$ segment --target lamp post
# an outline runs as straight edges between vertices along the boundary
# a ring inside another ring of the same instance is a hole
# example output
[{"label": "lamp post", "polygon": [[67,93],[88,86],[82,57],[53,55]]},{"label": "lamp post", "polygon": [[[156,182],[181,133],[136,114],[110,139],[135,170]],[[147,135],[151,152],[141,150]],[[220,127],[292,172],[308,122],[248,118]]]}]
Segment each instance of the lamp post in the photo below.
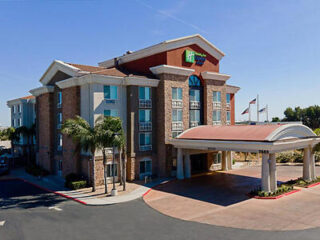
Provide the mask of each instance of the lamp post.
[{"label": "lamp post", "polygon": [[[111,192],[112,197],[113,196],[116,196],[117,194],[117,190],[115,186],[115,145],[113,140],[113,153],[112,166],[113,184],[113,188]],[[119,133],[115,133],[113,134],[112,135],[113,139],[114,137],[119,135]]]}]

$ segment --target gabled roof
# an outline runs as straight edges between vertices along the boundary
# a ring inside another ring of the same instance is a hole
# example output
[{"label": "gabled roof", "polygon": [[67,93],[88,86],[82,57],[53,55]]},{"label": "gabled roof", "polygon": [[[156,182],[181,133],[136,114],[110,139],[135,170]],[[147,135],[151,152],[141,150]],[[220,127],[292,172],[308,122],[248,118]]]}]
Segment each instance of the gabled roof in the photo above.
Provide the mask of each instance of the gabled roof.
[{"label": "gabled roof", "polygon": [[[158,53],[167,51],[195,44],[197,45],[220,61],[224,56],[225,54],[215,46],[199,34],[179,38],[165,41],[160,43],[140,50],[117,57],[119,64],[121,64],[135,60],[147,57]],[[115,66],[115,62],[113,58],[99,63],[99,66],[110,68]]]},{"label": "gabled roof", "polygon": [[24,97],[18,98],[11,100],[7,101],[7,104],[9,107],[15,104],[16,104],[24,102],[29,102],[36,99],[35,98],[35,97],[31,95],[27,96]]}]

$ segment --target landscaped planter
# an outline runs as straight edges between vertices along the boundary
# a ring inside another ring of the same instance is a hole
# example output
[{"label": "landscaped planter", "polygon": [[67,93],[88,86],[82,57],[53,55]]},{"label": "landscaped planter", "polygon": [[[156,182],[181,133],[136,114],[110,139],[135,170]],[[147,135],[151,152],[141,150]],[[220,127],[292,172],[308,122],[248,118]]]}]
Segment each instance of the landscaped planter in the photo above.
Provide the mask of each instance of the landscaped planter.
[{"label": "landscaped planter", "polygon": [[320,178],[318,177],[317,179],[309,182],[306,181],[301,178],[295,179],[296,180],[291,180],[286,183],[287,184],[295,186],[304,188],[308,188],[316,186],[320,184]]},{"label": "landscaped planter", "polygon": [[260,199],[277,199],[293,194],[297,192],[301,191],[301,189],[294,189],[289,192],[284,193],[279,195],[273,196],[268,196],[266,197],[254,195],[249,194],[247,195],[251,198]]}]

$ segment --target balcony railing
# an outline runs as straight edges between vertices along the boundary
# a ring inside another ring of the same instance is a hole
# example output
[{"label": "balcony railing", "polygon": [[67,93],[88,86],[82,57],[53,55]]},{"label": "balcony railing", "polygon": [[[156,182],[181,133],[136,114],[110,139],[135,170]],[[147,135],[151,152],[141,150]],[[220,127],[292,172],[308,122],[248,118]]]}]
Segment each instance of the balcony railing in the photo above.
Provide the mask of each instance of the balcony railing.
[{"label": "balcony railing", "polygon": [[139,131],[152,131],[152,122],[139,122]]},{"label": "balcony railing", "polygon": [[213,102],[213,108],[216,109],[220,109],[221,107],[221,102]]},{"label": "balcony railing", "polygon": [[197,127],[199,124],[199,122],[197,121],[191,121],[190,123],[190,127]]},{"label": "balcony railing", "polygon": [[226,106],[229,110],[231,106],[230,103],[226,103]]},{"label": "balcony railing", "polygon": [[139,99],[139,108],[152,108],[152,102],[149,98],[149,100]]},{"label": "balcony railing", "polygon": [[182,108],[183,107],[183,103],[182,100],[172,100],[172,108]]},{"label": "balcony railing", "polygon": [[172,122],[172,131],[178,131],[183,130],[183,122]]},{"label": "balcony railing", "polygon": [[140,145],[139,147],[140,151],[151,151],[152,149],[152,145]]},{"label": "balcony railing", "polygon": [[213,121],[213,123],[212,121],[213,125],[221,125],[221,121]]},{"label": "balcony railing", "polygon": [[190,109],[200,109],[201,107],[201,105],[199,101],[190,101]]},{"label": "balcony railing", "polygon": [[230,125],[231,123],[231,121],[226,121],[226,125]]}]

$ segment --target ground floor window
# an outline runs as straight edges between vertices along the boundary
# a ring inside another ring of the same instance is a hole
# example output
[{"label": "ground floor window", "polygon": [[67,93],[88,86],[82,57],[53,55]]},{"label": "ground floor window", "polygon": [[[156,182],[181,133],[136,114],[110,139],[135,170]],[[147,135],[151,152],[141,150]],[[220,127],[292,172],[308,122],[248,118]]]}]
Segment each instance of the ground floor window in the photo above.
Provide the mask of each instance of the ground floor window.
[{"label": "ground floor window", "polygon": [[176,138],[178,135],[182,133],[182,131],[172,131],[172,138]]},{"label": "ground floor window", "polygon": [[214,155],[214,164],[220,164],[222,160],[222,158],[221,153],[218,153]]},{"label": "ground floor window", "polygon": [[118,164],[116,163],[112,164],[112,162],[108,163],[107,164],[107,177],[109,178],[113,177],[113,168],[115,171],[115,175],[117,178],[118,174]]},{"label": "ground floor window", "polygon": [[119,117],[119,113],[117,109],[107,109],[109,110],[104,110],[104,116]]},{"label": "ground floor window", "polygon": [[140,169],[140,178],[143,178],[144,176],[148,176],[152,175],[152,160],[150,159],[142,159],[144,160],[140,160],[139,171]]}]

